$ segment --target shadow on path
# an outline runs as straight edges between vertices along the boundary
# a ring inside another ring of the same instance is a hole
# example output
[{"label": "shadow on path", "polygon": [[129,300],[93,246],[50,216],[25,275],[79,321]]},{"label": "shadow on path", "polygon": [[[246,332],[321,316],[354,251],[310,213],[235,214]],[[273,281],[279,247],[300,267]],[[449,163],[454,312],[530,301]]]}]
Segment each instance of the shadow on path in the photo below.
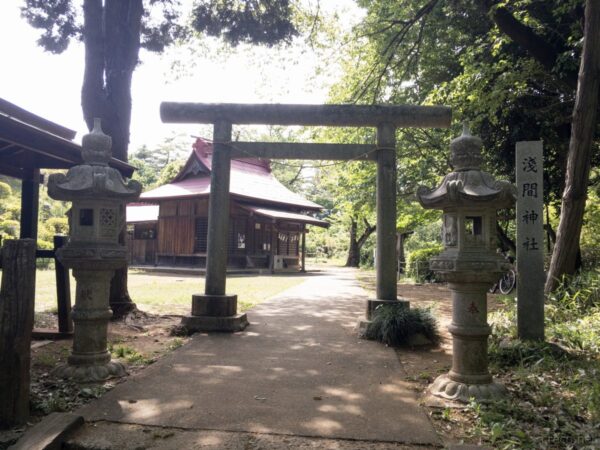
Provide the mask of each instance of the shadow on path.
[{"label": "shadow on path", "polygon": [[331,269],[263,303],[248,312],[251,324],[245,332],[232,334],[197,334],[184,346],[168,355],[81,410],[87,421],[106,421],[201,430],[213,430],[437,445],[440,441],[408,383],[402,381],[403,371],[393,350],[376,343],[358,339],[354,327],[363,313],[367,293],[358,286],[351,269]]}]

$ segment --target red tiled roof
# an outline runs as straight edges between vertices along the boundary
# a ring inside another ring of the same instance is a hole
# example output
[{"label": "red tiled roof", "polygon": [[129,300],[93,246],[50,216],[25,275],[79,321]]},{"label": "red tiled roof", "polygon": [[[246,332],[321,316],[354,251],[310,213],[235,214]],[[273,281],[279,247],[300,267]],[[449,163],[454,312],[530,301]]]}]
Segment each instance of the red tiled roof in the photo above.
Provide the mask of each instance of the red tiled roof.
[{"label": "red tiled roof", "polygon": [[[273,175],[270,170],[269,161],[249,158],[231,160],[230,194],[243,199],[256,200],[314,210],[323,209],[320,205],[310,201],[291,191],[281,184]],[[157,201],[172,198],[179,198],[207,196],[210,192],[210,170],[212,150],[212,145],[204,140],[198,139],[194,146],[194,150],[183,168],[172,183],[167,184],[142,194],[141,199],[145,201]],[[195,165],[195,171],[191,170]]]}]

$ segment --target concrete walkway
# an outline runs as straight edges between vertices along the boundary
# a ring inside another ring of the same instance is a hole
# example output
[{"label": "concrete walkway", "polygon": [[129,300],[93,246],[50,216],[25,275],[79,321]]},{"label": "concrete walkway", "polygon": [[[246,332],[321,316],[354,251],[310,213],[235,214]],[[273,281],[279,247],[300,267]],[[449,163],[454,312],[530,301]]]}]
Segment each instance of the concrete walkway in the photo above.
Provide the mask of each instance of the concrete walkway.
[{"label": "concrete walkway", "polygon": [[418,405],[415,394],[403,380],[403,371],[394,351],[380,344],[358,339],[354,327],[363,313],[367,293],[358,286],[351,270],[335,269],[326,272],[315,273],[305,282],[265,302],[247,313],[251,324],[244,333],[195,335],[189,343],[166,356],[80,411],[87,421],[104,421],[195,430],[215,430],[221,432],[243,432],[438,446],[440,441],[423,410]]}]

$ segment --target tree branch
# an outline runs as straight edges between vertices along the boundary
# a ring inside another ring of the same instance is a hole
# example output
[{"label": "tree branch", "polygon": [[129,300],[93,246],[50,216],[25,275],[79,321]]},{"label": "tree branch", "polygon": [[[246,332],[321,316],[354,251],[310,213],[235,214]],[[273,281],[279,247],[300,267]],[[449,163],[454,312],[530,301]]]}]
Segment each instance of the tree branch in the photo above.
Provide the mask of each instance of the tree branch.
[{"label": "tree branch", "polygon": [[[561,51],[541,36],[532,28],[524,24],[514,17],[512,13],[503,6],[495,7],[492,1],[488,0],[477,0],[480,6],[491,18],[501,31],[532,56],[537,61],[549,71],[553,71]],[[577,84],[577,74],[569,74],[564,80],[572,89],[576,88]]]}]

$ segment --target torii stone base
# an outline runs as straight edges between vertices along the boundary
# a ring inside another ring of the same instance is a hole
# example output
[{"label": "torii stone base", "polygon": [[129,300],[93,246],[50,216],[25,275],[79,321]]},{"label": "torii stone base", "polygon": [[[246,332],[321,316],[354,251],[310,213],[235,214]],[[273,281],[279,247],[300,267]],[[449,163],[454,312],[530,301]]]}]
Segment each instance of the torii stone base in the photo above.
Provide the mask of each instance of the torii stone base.
[{"label": "torii stone base", "polygon": [[230,332],[243,331],[249,324],[246,313],[237,314],[237,295],[216,295],[198,294],[192,296],[192,315],[183,317],[181,324],[190,332],[215,331]]}]

